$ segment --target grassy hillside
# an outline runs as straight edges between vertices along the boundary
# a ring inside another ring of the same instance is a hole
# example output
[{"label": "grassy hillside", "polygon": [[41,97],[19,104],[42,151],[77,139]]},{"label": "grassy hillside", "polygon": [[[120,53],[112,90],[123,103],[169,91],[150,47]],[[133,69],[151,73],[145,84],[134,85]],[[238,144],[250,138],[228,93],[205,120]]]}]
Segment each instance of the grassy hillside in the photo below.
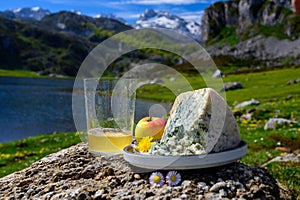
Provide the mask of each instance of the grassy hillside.
[{"label": "grassy hillside", "polygon": [[[300,122],[300,83],[289,85],[286,83],[290,80],[294,80],[300,77],[300,68],[292,68],[271,71],[245,74],[228,75],[223,82],[236,81],[242,82],[244,89],[226,92],[226,98],[229,106],[234,107],[237,103],[254,98],[262,102],[257,106],[249,106],[239,110],[244,113],[250,109],[254,109],[252,120],[237,119],[242,139],[246,141],[248,145],[248,153],[242,160],[245,164],[261,166],[265,167],[276,178],[278,182],[285,185],[295,196],[300,195],[300,163],[290,162],[280,162],[266,163],[277,156],[282,156],[292,152],[296,153],[300,151],[300,125],[295,124],[287,126],[276,127],[278,129],[265,131],[263,127],[266,121],[272,117],[282,117]],[[50,135],[43,135],[12,142],[0,144],[0,177],[29,166],[30,164],[48,154],[59,150],[80,142],[78,134],[74,133],[58,133]],[[145,86],[137,92],[140,98],[155,99],[163,99],[166,101],[171,101],[175,98],[168,90],[157,85]],[[206,86],[200,76],[185,75],[195,89]],[[154,91],[160,91],[158,96]]]},{"label": "grassy hillside", "polygon": [[[71,76],[75,76],[83,60],[96,45],[110,36],[121,31],[131,29],[131,27],[115,20],[107,19],[98,19],[81,15],[77,15],[71,12],[61,12],[48,15],[41,21],[29,21],[18,19],[9,19],[0,15],[0,69],[25,70],[39,72],[46,75],[51,74],[57,74]],[[65,28],[59,28],[57,24],[61,24]]]},{"label": "grassy hillside", "polygon": [[[292,95],[296,98],[300,96],[299,91],[299,85],[296,84],[292,85],[287,85],[288,80],[295,80],[300,77],[300,68],[288,68],[286,69],[280,69],[262,72],[251,73],[237,74],[231,74],[223,78],[223,82],[241,82],[245,88],[239,90],[231,91],[226,92],[226,99],[229,105],[230,106],[252,98],[256,98],[256,99],[265,103],[272,101],[276,101],[279,99],[285,99],[288,95]],[[160,86],[156,84],[157,85],[150,85],[144,86],[142,90],[137,93],[139,98],[163,100],[168,101],[173,101],[175,97],[169,90]],[[194,75],[184,74],[185,77],[189,82],[194,89],[198,89],[200,88],[207,87],[201,75]],[[210,82],[215,81],[211,77],[206,77]],[[160,91],[159,95],[151,91]],[[177,82],[172,84],[178,84]]]}]

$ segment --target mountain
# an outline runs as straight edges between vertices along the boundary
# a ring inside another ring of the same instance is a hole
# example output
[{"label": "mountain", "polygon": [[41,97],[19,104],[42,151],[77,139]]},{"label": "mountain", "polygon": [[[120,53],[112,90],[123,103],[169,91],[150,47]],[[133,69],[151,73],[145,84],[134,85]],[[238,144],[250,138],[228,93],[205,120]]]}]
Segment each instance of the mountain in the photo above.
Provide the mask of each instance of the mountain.
[{"label": "mountain", "polygon": [[106,18],[100,17],[102,18],[95,18],[83,15],[73,12],[62,11],[60,12],[51,14],[46,16],[40,21],[39,25],[40,27],[49,28],[59,32],[72,33],[76,35],[84,37],[88,39],[93,42],[100,42],[109,37],[117,33],[131,29],[132,27],[114,19]]},{"label": "mountain", "polygon": [[113,19],[123,23],[126,24],[126,22],[123,18],[119,17],[114,14],[99,14],[94,17],[96,18],[104,18]]},{"label": "mountain", "polygon": [[71,76],[75,76],[83,60],[95,46],[108,37],[119,32],[133,28],[115,20],[104,18],[94,18],[77,14],[73,12],[58,12],[60,13],[49,14],[45,16],[39,21],[24,20],[20,18],[17,19],[9,17],[0,16],[0,68],[5,69],[21,69],[35,71],[46,75],[51,73]]},{"label": "mountain", "polygon": [[51,11],[43,9],[39,7],[34,7],[32,8],[19,8],[2,12],[0,12],[0,16],[1,15],[12,19],[17,18],[25,19],[30,20],[40,20],[47,15],[49,15]]},{"label": "mountain", "polygon": [[[94,47],[104,40],[113,35],[134,28],[115,19],[117,17],[111,15],[107,16],[90,17],[82,14],[78,11],[61,11],[56,13],[42,12],[46,10],[38,8],[30,9],[16,9],[13,11],[0,12],[0,69],[20,69],[34,71],[40,74],[47,75],[51,74],[75,76],[83,60]],[[178,63],[178,58],[168,52],[165,52],[158,49],[144,49],[133,51],[121,56],[109,66],[109,69],[104,72],[110,75],[117,74],[127,71],[136,64],[140,64],[154,62],[173,65]],[[179,21],[178,25],[184,26],[185,30],[189,33],[197,33],[198,25],[193,22],[187,22],[175,16],[171,16],[170,14],[164,13],[170,20]],[[151,37],[153,36],[141,35],[142,38],[136,38],[133,36],[129,36],[127,43],[134,43],[138,40],[143,40],[143,37]],[[34,12],[40,13],[40,15],[33,15]]]},{"label": "mountain", "polygon": [[188,36],[191,37],[197,41],[201,41],[201,26],[195,22],[193,21],[188,21],[179,17],[175,15],[173,15],[167,12],[163,12],[161,11],[157,12],[152,9],[146,9],[143,14],[141,14],[139,19],[134,25],[134,27],[138,29],[141,28],[163,28],[172,29],[177,31],[180,33]]},{"label": "mountain", "polygon": [[231,0],[233,1],[219,2],[213,4],[205,10],[202,19],[202,41],[207,50],[218,64],[222,66],[247,67],[257,68],[268,67],[291,66],[300,66],[300,15],[295,15],[291,10],[289,1],[277,0]]},{"label": "mountain", "polygon": [[[30,8],[18,8],[11,10],[7,10],[3,12],[0,12],[0,15],[13,19],[15,18],[19,18],[25,20],[35,20],[39,21],[43,18],[51,13],[49,10],[40,8],[41,7],[34,7]],[[126,22],[124,19],[119,17],[114,14],[99,14],[94,17],[96,18],[106,18],[116,20],[125,24]],[[78,15],[82,15],[82,13],[80,11],[76,10],[69,11]]]},{"label": "mountain", "polygon": [[0,68],[5,69],[19,69],[35,71],[45,75],[52,73],[72,76],[76,75],[78,69],[84,58],[95,45],[87,40],[81,37],[73,35],[72,37],[62,33],[47,30],[34,25],[9,19],[4,17],[0,17]]}]

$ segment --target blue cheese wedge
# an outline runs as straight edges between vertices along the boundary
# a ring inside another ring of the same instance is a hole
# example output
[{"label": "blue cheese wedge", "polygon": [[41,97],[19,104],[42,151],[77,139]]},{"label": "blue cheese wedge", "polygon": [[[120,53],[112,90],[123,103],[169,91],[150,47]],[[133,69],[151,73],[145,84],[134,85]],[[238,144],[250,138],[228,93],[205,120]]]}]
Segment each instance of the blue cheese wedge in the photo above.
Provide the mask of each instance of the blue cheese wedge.
[{"label": "blue cheese wedge", "polygon": [[170,112],[170,115],[165,128],[163,136],[160,142],[154,145],[148,154],[157,155],[187,155],[204,154],[212,152],[218,152],[237,147],[240,142],[240,135],[237,123],[229,107],[222,97],[214,90],[210,88],[203,89],[187,92],[180,94],[176,99]]}]

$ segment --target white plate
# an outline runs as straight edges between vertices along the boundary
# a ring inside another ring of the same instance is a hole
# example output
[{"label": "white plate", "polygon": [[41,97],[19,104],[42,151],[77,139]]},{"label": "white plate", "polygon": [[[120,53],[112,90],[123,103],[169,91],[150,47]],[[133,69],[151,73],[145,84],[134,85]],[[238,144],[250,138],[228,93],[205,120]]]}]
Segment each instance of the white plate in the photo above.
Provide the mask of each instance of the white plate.
[{"label": "white plate", "polygon": [[124,159],[132,165],[140,168],[149,169],[164,169],[168,170],[175,169],[194,169],[214,167],[223,165],[231,163],[236,161],[243,157],[247,152],[247,146],[246,142],[242,141],[237,148],[221,152],[197,155],[179,156],[159,156],[136,153],[129,152],[130,146],[124,147],[123,153]]}]

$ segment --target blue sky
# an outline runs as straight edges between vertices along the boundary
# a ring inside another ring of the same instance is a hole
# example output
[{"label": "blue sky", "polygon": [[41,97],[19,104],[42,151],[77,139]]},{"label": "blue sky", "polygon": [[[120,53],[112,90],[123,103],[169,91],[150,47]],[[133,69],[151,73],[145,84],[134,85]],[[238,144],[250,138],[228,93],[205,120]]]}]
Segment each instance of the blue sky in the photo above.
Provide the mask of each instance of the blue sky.
[{"label": "blue sky", "polygon": [[144,12],[145,9],[150,8],[159,11],[166,11],[179,16],[186,19],[190,19],[194,20],[199,23],[204,9],[210,5],[219,0],[112,0],[108,1],[100,0],[7,0],[5,1],[3,0],[0,5],[0,11],[9,10],[17,8],[32,7],[39,7],[50,10],[52,12],[57,12],[63,10],[79,10],[82,14],[90,16],[95,16],[98,14],[108,14],[112,13],[119,17],[125,19],[128,23],[132,24],[138,19],[140,14]]}]

